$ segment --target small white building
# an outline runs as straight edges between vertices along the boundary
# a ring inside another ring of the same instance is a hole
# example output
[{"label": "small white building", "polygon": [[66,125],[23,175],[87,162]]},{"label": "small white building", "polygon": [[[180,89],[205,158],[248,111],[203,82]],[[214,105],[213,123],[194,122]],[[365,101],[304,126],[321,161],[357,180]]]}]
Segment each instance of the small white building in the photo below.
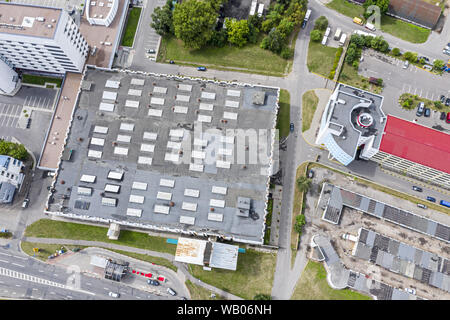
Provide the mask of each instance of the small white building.
[{"label": "small white building", "polygon": [[13,199],[16,189],[19,189],[23,181],[24,177],[22,171],[24,166],[22,161],[16,159],[5,155],[0,155],[0,203],[11,203]]}]

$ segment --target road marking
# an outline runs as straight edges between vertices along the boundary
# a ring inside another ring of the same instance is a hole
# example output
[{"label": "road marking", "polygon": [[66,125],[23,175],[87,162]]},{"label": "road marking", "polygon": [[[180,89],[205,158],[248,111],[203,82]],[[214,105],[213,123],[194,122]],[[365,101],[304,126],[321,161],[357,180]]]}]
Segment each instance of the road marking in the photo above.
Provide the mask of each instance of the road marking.
[{"label": "road marking", "polygon": [[15,258],[16,258],[24,260],[28,260],[28,258],[21,257],[17,256],[12,256]]},{"label": "road marking", "polygon": [[91,283],[88,282],[85,284],[89,285],[93,285]]},{"label": "road marking", "polygon": [[1,260],[0,258],[0,262],[9,263],[9,261]]},{"label": "road marking", "polygon": [[55,294],[55,292],[50,292],[50,294]]},{"label": "road marking", "polygon": [[108,290],[109,292],[109,289],[108,288],[104,288],[104,290]]},{"label": "road marking", "polygon": [[14,263],[10,263],[13,265],[15,265],[20,267],[24,267],[26,266]]},{"label": "road marking", "polygon": [[22,286],[18,284],[14,285],[17,287],[21,287]]}]

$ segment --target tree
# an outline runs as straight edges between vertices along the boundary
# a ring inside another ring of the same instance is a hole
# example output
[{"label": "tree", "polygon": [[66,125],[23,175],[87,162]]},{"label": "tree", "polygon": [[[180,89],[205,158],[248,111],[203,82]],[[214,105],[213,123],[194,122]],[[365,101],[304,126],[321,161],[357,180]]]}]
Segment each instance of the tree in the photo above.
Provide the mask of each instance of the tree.
[{"label": "tree", "polygon": [[305,176],[300,176],[297,180],[297,187],[300,192],[307,192],[309,189],[311,185],[311,179],[310,179]]},{"label": "tree", "polygon": [[280,52],[282,47],[283,47],[283,43],[284,39],[282,37],[279,31],[275,28],[273,28],[269,33],[269,35],[264,38],[261,44],[261,48],[267,49],[273,52],[278,53]]},{"label": "tree", "polygon": [[322,33],[318,30],[312,30],[310,34],[310,36],[311,40],[315,42],[319,42],[322,38]]},{"label": "tree", "polygon": [[277,28],[283,38],[287,38],[290,35],[294,28],[294,23],[288,19],[287,18],[283,18],[279,24]]},{"label": "tree", "polygon": [[359,35],[356,34],[352,34],[350,38],[350,44],[354,44],[358,47],[362,47],[365,46],[365,41],[363,37]]},{"label": "tree", "polygon": [[405,59],[411,62],[416,62],[417,60],[417,53],[409,52],[410,51],[406,52],[405,52],[403,56],[404,56]]},{"label": "tree", "polygon": [[321,30],[321,31],[325,31],[328,26],[328,21],[326,17],[325,16],[321,16],[315,20],[314,29]]},{"label": "tree", "polygon": [[400,56],[401,54],[400,49],[398,48],[393,48],[392,50],[392,54],[395,56]]},{"label": "tree", "polygon": [[271,295],[267,294],[257,294],[255,295],[253,300],[272,300],[272,299]]},{"label": "tree", "polygon": [[296,25],[297,25],[301,24],[304,19],[306,13],[307,7],[307,0],[291,0],[289,6],[284,13],[285,16]]},{"label": "tree", "polygon": [[173,14],[173,23],[175,36],[183,41],[186,47],[198,49],[205,45],[211,38],[213,33],[213,27],[216,21],[218,14],[211,5],[210,2],[206,2],[197,0],[186,0],[180,4],[176,4]]},{"label": "tree", "polygon": [[219,31],[214,31],[211,38],[208,43],[210,45],[216,47],[222,47],[226,45],[228,40],[227,37],[227,31],[226,29],[222,29]]},{"label": "tree", "polygon": [[438,60],[438,59],[433,62],[433,67],[437,70],[442,70],[444,67],[445,66],[444,61],[440,60]]},{"label": "tree", "polygon": [[367,9],[371,6],[374,5],[379,7],[381,15],[387,12],[389,4],[389,0],[368,0],[364,2],[363,6],[365,9],[364,17],[367,19],[373,14],[373,11]]},{"label": "tree", "polygon": [[247,42],[248,40],[248,36],[250,31],[247,20],[240,20],[238,21],[234,19],[226,19],[225,22],[226,27],[228,34],[228,41],[232,44],[236,45],[240,47],[244,46]]},{"label": "tree", "polygon": [[352,66],[353,66],[355,70],[358,70],[359,66],[359,63],[356,59],[354,62],[353,60]]},{"label": "tree", "polygon": [[155,29],[156,33],[162,36],[172,34],[174,33],[173,21],[172,12],[173,5],[171,0],[168,0],[165,6],[161,7],[156,7],[154,11],[151,16],[152,18],[151,28]]},{"label": "tree", "polygon": [[294,229],[297,233],[301,234],[302,233],[302,229],[303,227],[306,223],[305,216],[303,214],[299,214],[301,215],[296,216],[296,221],[294,225]]}]

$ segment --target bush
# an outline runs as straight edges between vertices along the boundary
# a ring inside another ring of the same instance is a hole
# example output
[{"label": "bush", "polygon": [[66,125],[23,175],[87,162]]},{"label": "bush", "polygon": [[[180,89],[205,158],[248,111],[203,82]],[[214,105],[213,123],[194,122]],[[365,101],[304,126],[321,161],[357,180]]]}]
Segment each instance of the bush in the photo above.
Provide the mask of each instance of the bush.
[{"label": "bush", "polygon": [[12,233],[8,231],[6,232],[0,232],[0,238],[10,238],[12,237]]},{"label": "bush", "polygon": [[305,216],[303,214],[299,214],[301,215],[296,216],[296,221],[294,226],[294,230],[298,233],[301,234],[302,230],[302,228],[306,223]]},{"label": "bush", "polygon": [[314,29],[318,30],[325,31],[328,26],[328,21],[326,17],[325,16],[321,16],[315,20]]},{"label": "bush", "polygon": [[379,86],[383,86],[383,79],[382,78],[378,78],[377,81],[377,85]]},{"label": "bush", "polygon": [[329,75],[328,78],[331,80],[333,80],[335,76],[335,70],[332,70]]},{"label": "bush", "polygon": [[392,50],[392,54],[395,56],[399,56],[401,55],[400,50],[399,48],[395,48]]},{"label": "bush", "polygon": [[434,101],[434,105],[437,109],[441,109],[443,108],[443,104],[439,101]]},{"label": "bush", "polygon": [[310,34],[311,40],[315,42],[319,42],[322,38],[322,33],[318,30],[312,30]]},{"label": "bush", "polygon": [[284,59],[287,59],[285,60],[292,58],[294,55],[294,49],[288,48],[290,47],[284,47],[281,52],[280,56]]},{"label": "bush", "polygon": [[357,69],[358,71],[359,66],[359,62],[357,61],[353,61],[352,65],[356,71]]},{"label": "bush", "polygon": [[228,35],[227,30],[223,29],[219,30],[221,31],[214,31],[211,38],[208,43],[210,45],[216,47],[222,47],[226,45],[228,41]]}]

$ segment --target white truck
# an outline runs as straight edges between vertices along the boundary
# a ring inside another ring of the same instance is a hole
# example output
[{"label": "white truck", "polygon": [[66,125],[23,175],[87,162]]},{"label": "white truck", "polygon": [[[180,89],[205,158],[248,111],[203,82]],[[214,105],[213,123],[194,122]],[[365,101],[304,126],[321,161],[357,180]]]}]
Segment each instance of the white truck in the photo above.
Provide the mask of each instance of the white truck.
[{"label": "white truck", "polygon": [[324,35],[324,36],[321,43],[322,45],[326,45],[328,38],[328,37]]},{"label": "white truck", "polygon": [[311,11],[309,8],[306,12],[305,16],[304,21],[308,21],[310,17],[312,11]]},{"label": "white truck", "polygon": [[365,25],[365,29],[366,28],[372,31],[375,31],[376,29],[374,25],[370,23],[366,23]]},{"label": "white truck", "polygon": [[344,45],[346,41],[347,35],[344,33],[343,33],[339,41],[339,46],[344,46]]},{"label": "white truck", "polygon": [[337,29],[334,36],[334,40],[339,40],[341,36],[341,30],[342,29],[338,28]]}]

